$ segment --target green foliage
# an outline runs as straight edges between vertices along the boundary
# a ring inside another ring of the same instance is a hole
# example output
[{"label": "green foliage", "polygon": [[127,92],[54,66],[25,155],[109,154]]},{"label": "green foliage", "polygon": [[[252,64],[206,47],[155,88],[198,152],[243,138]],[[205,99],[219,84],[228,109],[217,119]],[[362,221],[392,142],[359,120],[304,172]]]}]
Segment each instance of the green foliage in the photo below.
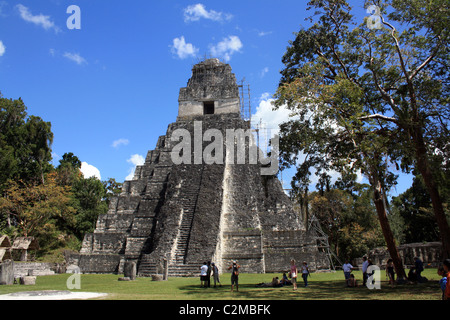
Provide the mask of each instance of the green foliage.
[{"label": "green foliage", "polygon": [[85,233],[92,232],[95,228],[95,224],[99,215],[107,213],[108,206],[105,200],[106,190],[101,181],[94,177],[86,179],[83,178],[76,181],[75,182],[72,187],[73,197],[73,204],[77,212],[76,219],[75,234],[81,239]]},{"label": "green foliage", "polygon": [[[366,20],[359,20],[351,14],[352,9],[345,0],[311,0],[307,5],[316,11],[310,19],[312,26],[308,29],[301,29],[290,44],[282,60],[285,65],[276,95],[275,108],[286,105],[296,117],[280,126],[280,153],[283,167],[297,166],[297,172],[292,183],[294,188],[306,190],[313,167],[319,176],[331,169],[346,173],[355,173],[359,170],[368,178],[373,189],[375,202],[388,246],[394,249],[386,217],[386,193],[396,182],[396,176],[388,169],[393,166],[408,173],[415,167],[422,176],[433,203],[433,210],[437,219],[445,251],[450,250],[450,233],[442,207],[443,202],[436,186],[440,182],[436,177],[443,168],[444,158],[448,159],[449,138],[448,123],[450,116],[448,82],[449,6],[447,1],[365,1],[365,8],[372,4],[378,6],[381,25],[377,29],[368,28]],[[440,161],[433,161],[432,155],[437,153],[444,154]],[[359,229],[356,225],[347,231]]]},{"label": "green foliage", "polygon": [[73,209],[69,205],[69,190],[65,187],[58,186],[56,182],[55,174],[49,174],[46,178],[46,184],[32,183],[18,182],[10,180],[7,188],[5,188],[3,197],[0,198],[0,212],[8,215],[10,222],[14,227],[13,236],[30,236],[38,239],[42,250],[50,250],[61,245],[64,241],[66,236],[65,232],[59,226],[73,223]]},{"label": "green foliage", "polygon": [[0,93],[0,190],[9,179],[28,181],[32,180],[40,180],[42,183],[45,174],[51,171],[52,167],[49,162],[51,159],[51,144],[53,140],[53,134],[51,131],[51,123],[45,122],[40,118],[35,116],[27,116],[25,103],[21,99],[15,100],[3,98]]},{"label": "green foliage", "polygon": [[[415,175],[412,186],[403,193],[398,196],[393,198],[391,206],[392,210],[392,215],[391,220],[398,223],[396,232],[398,237],[402,243],[409,243],[427,241],[425,242],[439,241],[439,229],[433,211],[429,195],[421,176]],[[446,176],[442,175],[441,178],[447,177],[440,184],[441,188],[441,192],[444,196],[444,202],[447,219],[450,221],[450,196],[449,192],[450,180],[448,175]]]},{"label": "green foliage", "polygon": [[80,171],[81,165],[80,159],[72,153],[64,154],[56,170],[51,163],[51,144],[53,140],[50,123],[43,121],[40,117],[27,115],[26,107],[22,99],[13,100],[3,98],[0,93],[0,234],[7,234],[12,237],[19,236],[33,236],[37,238],[41,248],[37,258],[59,252],[64,248],[78,250],[85,233],[93,231],[99,215],[107,212],[109,201],[111,197],[121,192],[121,184],[112,179],[102,182],[95,178],[85,179]]},{"label": "green foliage", "polygon": [[345,177],[337,181],[334,185],[328,186],[326,190],[320,190],[309,194],[309,198],[310,214],[317,217],[321,225],[322,229],[328,235],[330,246],[342,261],[349,259],[359,258],[365,254],[371,249],[385,244],[372,200],[372,194],[368,185],[357,183],[354,178]]}]

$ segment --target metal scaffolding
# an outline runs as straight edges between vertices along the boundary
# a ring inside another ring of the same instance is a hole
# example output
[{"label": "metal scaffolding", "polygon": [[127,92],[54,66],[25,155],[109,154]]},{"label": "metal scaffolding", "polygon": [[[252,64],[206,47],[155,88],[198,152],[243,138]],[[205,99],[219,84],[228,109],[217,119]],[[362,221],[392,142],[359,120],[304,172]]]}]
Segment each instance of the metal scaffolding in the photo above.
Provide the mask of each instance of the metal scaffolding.
[{"label": "metal scaffolding", "polygon": [[240,81],[240,85],[238,85],[240,94],[240,110],[242,119],[247,121],[251,121],[251,96],[250,85],[245,83],[245,77],[244,79]]},{"label": "metal scaffolding", "polygon": [[309,220],[308,230],[312,235],[317,244],[319,250],[325,252],[327,258],[331,269],[336,270],[336,266],[332,258],[334,258],[338,265],[338,266],[342,266],[342,263],[335,253],[331,250],[329,245],[328,236],[321,228],[320,223],[315,215],[312,215]]}]

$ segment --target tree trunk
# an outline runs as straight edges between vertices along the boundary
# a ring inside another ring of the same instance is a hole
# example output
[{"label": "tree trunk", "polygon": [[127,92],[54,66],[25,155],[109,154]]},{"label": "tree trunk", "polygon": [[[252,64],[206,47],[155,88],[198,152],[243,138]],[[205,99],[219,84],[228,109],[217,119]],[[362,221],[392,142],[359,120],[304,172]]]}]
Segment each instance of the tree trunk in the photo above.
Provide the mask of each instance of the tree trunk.
[{"label": "tree trunk", "polygon": [[397,249],[394,237],[387,217],[386,208],[384,204],[384,197],[381,184],[377,177],[372,177],[371,181],[372,187],[374,191],[374,201],[380,224],[387,246],[391,258],[392,258],[395,270],[398,278],[406,279],[406,273],[405,273],[401,258]]},{"label": "tree trunk", "polygon": [[433,209],[440,233],[443,248],[443,259],[450,258],[450,228],[443,207],[441,198],[428,163],[426,147],[420,129],[416,129],[414,140],[416,147],[416,153],[417,167],[424,180],[426,187],[431,199]]}]

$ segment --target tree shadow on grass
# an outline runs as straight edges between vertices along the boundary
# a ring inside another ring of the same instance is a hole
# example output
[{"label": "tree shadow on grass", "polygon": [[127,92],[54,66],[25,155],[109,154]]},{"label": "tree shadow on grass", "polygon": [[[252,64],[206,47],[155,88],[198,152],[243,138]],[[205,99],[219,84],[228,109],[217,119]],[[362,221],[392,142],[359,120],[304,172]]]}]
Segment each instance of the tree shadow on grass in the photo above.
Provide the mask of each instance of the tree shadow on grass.
[{"label": "tree shadow on grass", "polygon": [[371,290],[364,286],[360,285],[354,288],[346,287],[344,281],[310,281],[308,287],[304,287],[303,284],[298,283],[298,289],[294,291],[293,286],[275,287],[257,287],[256,284],[240,284],[238,292],[231,292],[231,287],[229,284],[214,288],[204,288],[197,285],[187,285],[178,288],[190,299],[201,300],[222,300],[226,299],[247,300],[406,300],[423,299],[440,300],[441,295],[438,281],[430,281],[426,283],[418,284],[410,284],[390,286],[387,282],[382,281],[381,285],[381,289],[375,289]]}]

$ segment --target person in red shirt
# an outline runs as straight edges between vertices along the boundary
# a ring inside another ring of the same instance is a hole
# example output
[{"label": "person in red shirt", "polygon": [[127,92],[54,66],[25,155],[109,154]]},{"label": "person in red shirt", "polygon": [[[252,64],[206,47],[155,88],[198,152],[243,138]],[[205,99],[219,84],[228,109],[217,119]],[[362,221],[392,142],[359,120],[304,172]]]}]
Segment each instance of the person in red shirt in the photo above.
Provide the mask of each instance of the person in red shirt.
[{"label": "person in red shirt", "polygon": [[443,263],[444,271],[446,272],[447,280],[446,288],[444,294],[444,300],[450,301],[450,259],[446,259]]}]

